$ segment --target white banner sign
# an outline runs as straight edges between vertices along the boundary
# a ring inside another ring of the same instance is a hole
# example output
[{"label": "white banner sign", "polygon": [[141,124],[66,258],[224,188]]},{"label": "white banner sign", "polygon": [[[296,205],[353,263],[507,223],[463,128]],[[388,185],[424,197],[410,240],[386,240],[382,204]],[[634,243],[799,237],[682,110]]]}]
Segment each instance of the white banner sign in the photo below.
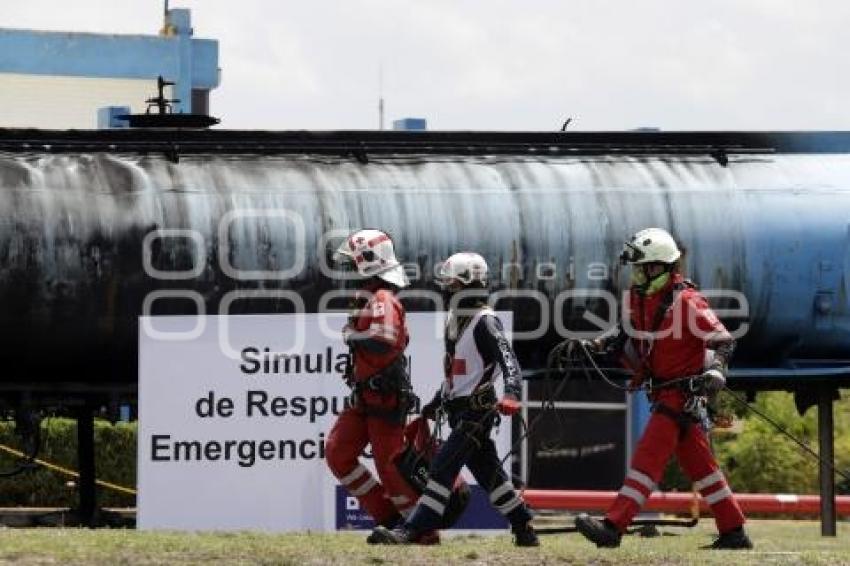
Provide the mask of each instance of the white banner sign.
[{"label": "white banner sign", "polygon": [[[350,393],[341,378],[346,366],[347,349],[338,337],[344,315],[276,315],[144,317],[140,319],[138,471],[138,527],[143,529],[312,531],[331,531],[348,522],[340,518],[356,509],[356,501],[346,495],[328,469],[323,455],[326,435]],[[414,389],[424,403],[431,399],[442,379],[442,328],[444,313],[409,313],[407,320],[412,340],[407,350]],[[510,421],[506,418],[494,433],[500,455],[510,450]],[[510,333],[511,313],[498,313]]]}]

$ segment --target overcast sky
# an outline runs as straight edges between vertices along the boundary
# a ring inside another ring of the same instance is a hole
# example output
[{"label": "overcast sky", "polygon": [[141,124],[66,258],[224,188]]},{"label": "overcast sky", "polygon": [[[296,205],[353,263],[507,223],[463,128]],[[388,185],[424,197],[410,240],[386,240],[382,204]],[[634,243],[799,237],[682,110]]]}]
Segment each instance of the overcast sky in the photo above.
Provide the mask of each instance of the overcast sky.
[{"label": "overcast sky", "polygon": [[[432,129],[554,130],[572,115],[572,130],[605,130],[652,126],[668,129],[850,129],[850,1],[844,0],[301,0],[171,0],[172,7],[191,7],[196,37],[219,39],[222,83],[212,96],[212,113],[223,118],[222,128],[337,129],[377,127],[378,67],[383,66],[387,121],[404,116],[426,117]],[[156,34],[162,25],[162,0],[1,0],[0,26],[56,30]]]}]

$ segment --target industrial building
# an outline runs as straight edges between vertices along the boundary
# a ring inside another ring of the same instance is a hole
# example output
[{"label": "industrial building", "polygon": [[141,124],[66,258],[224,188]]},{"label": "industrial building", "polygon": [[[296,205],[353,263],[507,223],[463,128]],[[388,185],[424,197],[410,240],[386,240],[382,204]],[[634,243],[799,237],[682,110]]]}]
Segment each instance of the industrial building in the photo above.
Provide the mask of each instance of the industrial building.
[{"label": "industrial building", "polygon": [[[189,9],[171,9],[165,8],[163,27],[158,35],[130,35],[59,32],[13,29],[0,29],[0,127],[19,127],[53,129],[90,129],[98,127],[98,110],[107,107],[123,107],[135,113],[146,111],[145,99],[155,95],[157,76],[175,83],[167,94],[179,100],[173,107],[174,112],[208,114],[209,110],[209,94],[220,82],[218,59],[219,46],[216,40],[195,38]],[[108,110],[102,113],[101,127],[110,126]]]}]

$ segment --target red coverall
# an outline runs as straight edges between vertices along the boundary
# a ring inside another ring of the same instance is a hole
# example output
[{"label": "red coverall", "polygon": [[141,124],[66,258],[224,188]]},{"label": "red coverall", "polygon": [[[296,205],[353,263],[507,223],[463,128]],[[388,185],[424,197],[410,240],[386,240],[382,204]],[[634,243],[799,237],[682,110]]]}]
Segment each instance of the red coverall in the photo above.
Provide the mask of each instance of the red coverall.
[{"label": "red coverall", "polygon": [[[406,516],[414,508],[418,495],[401,476],[392,461],[393,456],[402,448],[404,436],[404,422],[394,421],[385,416],[369,415],[369,409],[392,410],[398,406],[398,398],[395,394],[385,395],[367,388],[362,393],[358,404],[345,410],[338,418],[330,432],[326,444],[326,460],[332,472],[378,524],[385,524],[399,514]],[[355,381],[362,382],[386,369],[404,353],[408,340],[404,308],[389,289],[377,289],[370,297],[364,308],[357,313],[350,324],[352,330],[384,345],[384,351],[373,351],[354,341],[354,359],[353,376]],[[380,484],[358,459],[367,444],[371,444],[371,449]]]},{"label": "red coverall", "polygon": [[[695,422],[685,429],[668,414],[654,410],[636,449],[622,488],[605,517],[623,532],[651,493],[662,476],[669,458],[675,454],[682,468],[712,509],[719,532],[724,533],[743,525],[745,518],[713,456],[704,430]],[[713,312],[704,297],[695,289],[683,284],[682,276],[675,273],[665,289],[645,297],[631,290],[629,300],[631,324],[635,330],[651,332],[659,308],[674,286],[681,287],[660,323],[655,340],[630,338],[638,359],[636,377],[639,381],[648,371],[657,382],[702,373],[705,365],[707,341],[713,337],[728,336],[726,329]],[[680,414],[688,397],[678,387],[659,390],[650,398],[656,405],[661,404]]]}]

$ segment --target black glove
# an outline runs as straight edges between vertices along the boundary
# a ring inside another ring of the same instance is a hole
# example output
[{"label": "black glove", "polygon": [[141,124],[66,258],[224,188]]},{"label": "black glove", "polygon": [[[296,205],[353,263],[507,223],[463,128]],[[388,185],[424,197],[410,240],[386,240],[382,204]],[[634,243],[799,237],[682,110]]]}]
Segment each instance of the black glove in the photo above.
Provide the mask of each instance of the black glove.
[{"label": "black glove", "polygon": [[714,395],[724,388],[726,381],[724,373],[720,368],[712,367],[699,376],[693,379],[691,383],[691,390],[698,395]]},{"label": "black glove", "polygon": [[423,406],[422,405],[421,413],[422,417],[431,420],[435,420],[437,412],[441,406],[441,400],[439,397],[435,397],[433,400]]}]

